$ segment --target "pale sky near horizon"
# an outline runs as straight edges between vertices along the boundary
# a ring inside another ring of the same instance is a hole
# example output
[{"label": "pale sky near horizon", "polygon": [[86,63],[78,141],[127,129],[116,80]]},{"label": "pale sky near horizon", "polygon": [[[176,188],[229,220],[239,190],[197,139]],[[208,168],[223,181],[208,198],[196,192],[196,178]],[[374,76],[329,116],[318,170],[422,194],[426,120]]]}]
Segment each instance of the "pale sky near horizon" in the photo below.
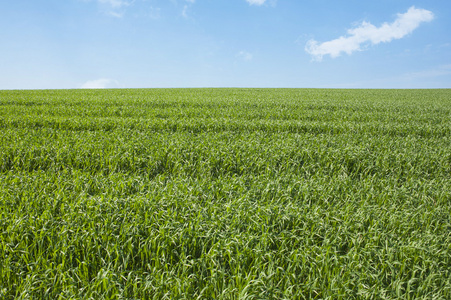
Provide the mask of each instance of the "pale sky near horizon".
[{"label": "pale sky near horizon", "polygon": [[451,0],[381,0],[377,1],[347,0],[339,1],[323,0],[74,0],[0,0],[0,89],[123,88],[196,87],[283,87],[306,88],[451,88]]}]

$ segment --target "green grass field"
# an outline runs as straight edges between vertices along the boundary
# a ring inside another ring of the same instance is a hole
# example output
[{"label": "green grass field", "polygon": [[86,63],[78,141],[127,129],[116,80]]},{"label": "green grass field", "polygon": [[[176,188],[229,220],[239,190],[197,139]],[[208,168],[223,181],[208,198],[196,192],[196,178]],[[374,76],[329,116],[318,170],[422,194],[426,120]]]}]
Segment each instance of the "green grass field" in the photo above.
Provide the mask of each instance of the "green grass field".
[{"label": "green grass field", "polygon": [[0,299],[451,299],[451,90],[352,90],[296,89],[134,89],[130,90],[80,90],[0,91]]}]

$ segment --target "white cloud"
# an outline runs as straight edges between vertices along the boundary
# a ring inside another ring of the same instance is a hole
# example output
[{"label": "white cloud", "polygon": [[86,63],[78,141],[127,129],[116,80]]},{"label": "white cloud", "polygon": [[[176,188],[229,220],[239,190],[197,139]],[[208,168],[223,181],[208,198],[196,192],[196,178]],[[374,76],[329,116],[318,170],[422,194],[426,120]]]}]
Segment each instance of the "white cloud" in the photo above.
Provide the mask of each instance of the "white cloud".
[{"label": "white cloud", "polygon": [[188,13],[190,9],[190,8],[195,2],[195,0],[186,0],[184,1],[188,3],[183,6],[182,15],[183,17],[188,19],[189,18],[189,14]]},{"label": "white cloud", "polygon": [[118,86],[118,82],[116,80],[104,78],[102,78],[100,79],[88,81],[81,86],[82,89],[96,89],[113,88]]},{"label": "white cloud", "polygon": [[432,78],[449,75],[451,74],[451,65],[441,65],[436,68],[432,69],[424,70],[422,71],[409,73],[404,75],[404,79],[409,79],[428,78]]},{"label": "white cloud", "polygon": [[240,51],[236,56],[246,61],[249,61],[253,59],[253,55],[250,53],[246,51]]},{"label": "white cloud", "polygon": [[126,8],[127,7],[133,4],[134,0],[97,0],[97,2],[101,5],[104,12],[106,14],[113,17],[122,18],[125,12]]},{"label": "white cloud", "polygon": [[267,1],[265,0],[245,0],[251,5],[255,5],[259,6],[264,4]]},{"label": "white cloud", "polygon": [[184,7],[182,11],[182,15],[184,18],[188,18],[188,5],[184,5]]},{"label": "white cloud", "polygon": [[110,11],[109,10],[106,14],[111,16],[114,17],[118,18],[122,18],[124,14],[124,12]]},{"label": "white cloud", "polygon": [[159,8],[150,7],[150,10],[148,14],[146,15],[150,18],[155,20],[160,19],[161,15],[161,9]]},{"label": "white cloud", "polygon": [[384,23],[379,28],[367,22],[362,22],[361,26],[347,30],[348,36],[343,36],[333,40],[321,43],[314,40],[308,41],[305,47],[305,51],[313,56],[317,60],[321,61],[324,55],[329,55],[333,58],[340,56],[342,52],[350,54],[356,51],[361,51],[361,44],[370,43],[374,45],[383,42],[389,42],[395,39],[400,39],[414,31],[422,22],[428,22],[434,19],[433,12],[423,9],[417,9],[412,5],[405,14],[399,14],[396,20],[392,24]]},{"label": "white cloud", "polygon": [[112,8],[116,9],[121,8],[127,6],[128,6],[132,3],[131,2],[123,0],[98,0],[99,3],[104,4],[110,5]]}]

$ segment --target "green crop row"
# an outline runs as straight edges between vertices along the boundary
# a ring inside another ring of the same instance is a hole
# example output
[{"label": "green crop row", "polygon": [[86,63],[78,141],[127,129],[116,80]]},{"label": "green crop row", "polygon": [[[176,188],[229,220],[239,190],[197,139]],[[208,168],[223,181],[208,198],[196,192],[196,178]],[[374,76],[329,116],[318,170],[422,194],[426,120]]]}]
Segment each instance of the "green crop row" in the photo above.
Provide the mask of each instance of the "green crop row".
[{"label": "green crop row", "polygon": [[451,90],[200,89],[122,90],[0,91],[0,299],[409,299],[449,299],[451,293]]}]

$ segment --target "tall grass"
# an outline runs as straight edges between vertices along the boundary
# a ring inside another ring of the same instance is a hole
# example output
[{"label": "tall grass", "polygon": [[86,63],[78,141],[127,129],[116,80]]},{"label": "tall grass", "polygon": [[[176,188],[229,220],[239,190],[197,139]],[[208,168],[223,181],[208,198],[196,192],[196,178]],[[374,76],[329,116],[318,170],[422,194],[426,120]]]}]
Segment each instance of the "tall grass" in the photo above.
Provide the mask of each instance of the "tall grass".
[{"label": "tall grass", "polygon": [[0,91],[0,299],[379,299],[451,299],[451,90],[335,90],[283,89],[138,89],[132,90]]}]

